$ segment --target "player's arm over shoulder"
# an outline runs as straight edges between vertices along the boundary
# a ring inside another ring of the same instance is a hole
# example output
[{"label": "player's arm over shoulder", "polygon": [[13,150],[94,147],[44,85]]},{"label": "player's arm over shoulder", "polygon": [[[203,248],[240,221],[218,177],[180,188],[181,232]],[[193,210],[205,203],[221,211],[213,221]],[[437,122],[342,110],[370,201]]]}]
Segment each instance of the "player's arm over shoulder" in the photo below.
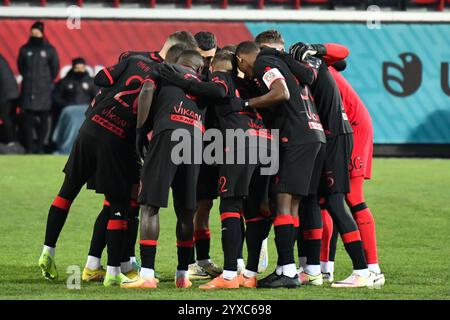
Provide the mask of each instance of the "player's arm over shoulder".
[{"label": "player's arm over shoulder", "polygon": [[189,85],[187,91],[194,95],[206,98],[218,99],[222,99],[226,97],[229,91],[227,83],[226,78],[219,73],[214,73],[211,81],[203,81],[189,80]]},{"label": "player's arm over shoulder", "polygon": [[116,82],[117,80],[126,68],[128,64],[129,60],[128,59],[122,61],[115,65],[107,67],[104,68],[97,73],[94,79],[95,86],[96,85],[102,87],[109,87],[113,86]]},{"label": "player's arm over shoulder", "polygon": [[261,61],[257,61],[255,65],[255,75],[265,84],[269,91],[265,94],[261,96],[253,98],[249,100],[249,106],[253,108],[263,108],[273,106],[290,99],[290,93],[288,88],[284,77],[277,65],[268,61],[264,61],[262,58]]}]

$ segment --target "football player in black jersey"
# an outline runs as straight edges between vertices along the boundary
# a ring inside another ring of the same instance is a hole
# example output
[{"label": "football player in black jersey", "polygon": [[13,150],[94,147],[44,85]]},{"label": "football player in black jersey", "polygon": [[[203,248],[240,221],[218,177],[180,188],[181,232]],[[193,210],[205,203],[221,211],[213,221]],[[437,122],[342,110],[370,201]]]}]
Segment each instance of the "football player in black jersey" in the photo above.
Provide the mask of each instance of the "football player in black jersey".
[{"label": "football player in black jersey", "polygon": [[[350,191],[349,176],[349,164],[353,146],[353,131],[346,114],[338,86],[330,72],[326,63],[320,63],[317,69],[317,78],[311,87],[325,131],[327,139],[326,157],[323,169],[319,193],[324,199],[321,205],[328,210],[341,236],[345,248],[353,263],[353,273],[344,280],[333,282],[332,287],[338,288],[373,287],[376,276],[368,268],[358,227],[353,217],[346,209],[344,203],[345,195]],[[322,45],[311,45],[300,42],[290,47],[290,54],[297,60],[312,65],[319,58],[332,54],[327,51],[327,47]],[[321,246],[317,244],[314,248],[314,267],[310,268],[309,257],[304,270],[300,274],[301,283],[321,283],[322,276],[320,272],[320,255],[317,248]],[[309,240],[305,231],[302,238]],[[319,239],[314,241],[320,243]]]},{"label": "football player in black jersey", "polygon": [[[142,266],[139,281],[126,286],[130,288],[156,288],[157,284],[154,275],[154,264],[159,233],[159,207],[167,207],[169,191],[172,187],[175,212],[177,216],[177,226],[176,230],[177,240],[178,263],[176,275],[176,287],[181,288],[187,288],[192,285],[188,276],[188,266],[193,245],[194,226],[193,219],[196,203],[196,188],[200,166],[200,162],[196,161],[198,146],[201,154],[202,148],[202,134],[205,130],[204,121],[206,110],[205,105],[199,101],[199,97],[187,93],[181,88],[161,78],[155,83],[149,83],[144,85],[139,101],[139,105],[145,105],[138,117],[138,136],[137,140],[138,152],[142,155],[140,139],[142,127],[149,113],[149,109],[156,108],[152,137],[147,149],[141,174],[141,189],[138,200],[142,205],[141,218],[141,238],[140,243]],[[181,54],[176,65],[172,66],[185,77],[200,81],[199,76],[204,64],[203,59],[197,51],[187,50]],[[174,140],[178,134],[182,137],[185,132],[188,136],[190,152],[184,150],[181,159],[174,159],[174,150],[178,150],[178,143]]]},{"label": "football player in black jersey", "polygon": [[[109,217],[110,205],[108,201],[104,200],[103,208],[97,218],[94,225],[89,251],[85,267],[82,274],[82,280],[87,281],[103,281],[106,271],[100,267],[101,256],[103,251],[106,246],[106,235],[107,225]],[[139,224],[139,206],[137,203],[137,185],[133,188],[131,203],[131,209],[128,223],[127,245],[121,263],[121,271],[131,278],[136,276],[140,266],[135,257],[135,245],[137,237]],[[165,55],[167,63],[175,63],[178,59],[182,52],[189,47],[183,42],[174,45],[169,49]],[[101,93],[97,95],[92,104],[93,109],[101,101],[103,94],[107,94],[107,90],[103,89]],[[152,60],[147,60],[154,68],[159,62]]]},{"label": "football player in black jersey", "polygon": [[[81,127],[76,141],[64,169],[65,179],[60,190],[49,211],[47,223],[44,248],[38,263],[45,278],[52,279],[57,278],[57,272],[54,257],[56,243],[65,222],[71,204],[78,194],[82,186],[87,183],[88,188],[103,194],[110,205],[106,229],[106,239],[108,254],[108,263],[104,282],[104,286],[121,285],[131,280],[121,273],[120,264],[123,257],[123,250],[128,228],[131,195],[133,187],[138,181],[140,165],[134,146],[138,95],[144,82],[151,81],[150,75],[152,67],[151,63],[147,58],[133,57],[100,71],[95,78],[95,84],[103,88],[102,98],[96,100],[86,113],[86,118]],[[97,267],[101,269],[99,260]]]},{"label": "football player in black jersey", "polygon": [[[349,192],[349,180],[348,165],[353,143],[352,129],[344,109],[339,90],[332,76],[328,70],[327,64],[317,57],[323,57],[326,61],[335,55],[339,54],[339,45],[310,45],[302,43],[298,43],[290,48],[290,53],[295,59],[304,63],[315,70],[316,78],[311,85],[312,94],[327,138],[325,160],[323,164],[321,181],[318,192],[311,193],[301,207],[302,229],[298,234],[298,239],[300,263],[300,280],[302,284],[322,285],[323,277],[320,271],[320,249],[322,234],[322,227],[320,211],[316,194],[325,197],[322,206],[328,209],[344,234],[343,238],[345,247],[353,262],[354,272],[350,277],[341,282],[334,283],[332,287],[350,287],[371,285],[372,278],[367,267],[356,223],[352,217],[346,212],[343,201],[345,194]],[[285,44],[280,34],[272,29],[262,33],[256,37],[266,46],[278,49]],[[299,76],[295,69],[291,68],[295,75]],[[287,55],[279,55],[283,58]]]},{"label": "football player in black jersey", "polygon": [[[271,224],[267,208],[267,200],[269,176],[261,174],[259,170],[261,163],[257,161],[254,163],[249,161],[250,153],[259,154],[261,148],[269,149],[272,137],[266,129],[261,116],[254,110],[250,108],[242,108],[240,98],[242,94],[248,96],[245,80],[238,78],[234,68],[234,56],[231,52],[223,50],[217,53],[213,60],[213,69],[212,80],[207,82],[200,82],[185,80],[179,75],[172,75],[169,79],[192,94],[199,95],[207,94],[215,98],[211,103],[217,116],[219,124],[223,137],[227,137],[230,131],[237,134],[242,133],[246,145],[236,145],[237,140],[225,141],[225,150],[233,153],[234,159],[241,155],[245,161],[241,163],[223,161],[220,167],[220,177],[218,181],[218,189],[221,200],[220,207],[222,226],[222,247],[224,251],[224,269],[223,274],[206,284],[199,286],[203,290],[226,289],[242,287],[256,287],[256,278],[262,241],[268,234]],[[249,254],[247,268],[241,275],[237,274],[238,265],[236,260],[239,256],[240,244],[243,237],[240,224],[242,210],[247,224],[246,237]],[[252,146],[249,143],[252,138],[259,143]]]},{"label": "football player in black jersey", "polygon": [[295,265],[293,249],[295,236],[294,221],[293,216],[297,211],[301,199],[307,197],[310,191],[318,182],[313,173],[316,162],[319,158],[322,146],[325,142],[325,135],[314,104],[309,87],[300,83],[294,76],[286,63],[279,56],[262,54],[260,47],[255,42],[247,41],[240,44],[236,51],[239,69],[243,71],[248,78],[255,79],[263,95],[243,102],[253,108],[260,108],[265,122],[271,130],[275,129],[279,130],[280,157],[280,168],[274,179],[274,191],[276,195],[276,217],[274,221],[275,239],[278,255],[278,266],[274,273],[258,282],[258,287],[274,288],[279,287],[296,287],[300,285]]},{"label": "football player in black jersey", "polygon": [[[191,279],[202,279],[218,276],[223,270],[213,262],[210,256],[210,249],[211,235],[209,227],[209,223],[210,211],[213,205],[213,200],[218,197],[216,185],[219,177],[219,168],[217,164],[209,164],[201,163],[199,177],[197,187],[197,200],[196,209],[194,217],[194,240],[195,244],[189,267],[189,275]],[[218,48],[216,36],[210,32],[202,31],[194,35],[198,45],[197,51],[200,53],[204,61],[204,65],[201,77],[201,81],[209,81],[212,77],[210,68],[212,60]],[[206,111],[205,120],[205,130],[218,127],[217,121],[214,109],[208,107]]]}]

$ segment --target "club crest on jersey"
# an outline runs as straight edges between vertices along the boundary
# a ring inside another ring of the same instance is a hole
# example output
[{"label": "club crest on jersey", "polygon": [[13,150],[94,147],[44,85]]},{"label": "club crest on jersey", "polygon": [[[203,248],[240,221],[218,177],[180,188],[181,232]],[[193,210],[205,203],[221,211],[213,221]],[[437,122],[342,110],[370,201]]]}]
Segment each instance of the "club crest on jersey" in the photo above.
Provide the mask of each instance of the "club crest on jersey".
[{"label": "club crest on jersey", "polygon": [[263,76],[262,80],[266,85],[269,90],[273,82],[278,79],[284,79],[284,78],[280,71],[276,68],[270,69],[266,68],[266,70],[267,70]]},{"label": "club crest on jersey", "polygon": [[263,81],[269,82],[269,83],[273,81],[276,76],[274,72],[271,72],[269,71],[265,73],[263,79],[265,80]]},{"label": "club crest on jersey", "polygon": [[85,90],[88,90],[89,88],[89,84],[87,82],[83,82],[82,84],[82,88]]},{"label": "club crest on jersey", "polygon": [[42,58],[46,58],[47,56],[47,55],[46,51],[42,50],[41,49],[40,54]]}]

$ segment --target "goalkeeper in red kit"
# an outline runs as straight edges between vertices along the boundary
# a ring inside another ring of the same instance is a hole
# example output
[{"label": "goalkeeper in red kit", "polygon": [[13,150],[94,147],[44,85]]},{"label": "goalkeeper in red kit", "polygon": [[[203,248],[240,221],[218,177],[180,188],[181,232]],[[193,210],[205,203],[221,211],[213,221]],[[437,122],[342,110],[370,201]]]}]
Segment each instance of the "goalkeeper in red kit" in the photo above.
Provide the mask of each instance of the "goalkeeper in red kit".
[{"label": "goalkeeper in red kit", "polygon": [[[349,164],[350,184],[350,193],[347,194],[345,199],[358,226],[360,233],[369,270],[376,275],[376,282],[383,286],[385,282],[385,278],[379,266],[378,259],[375,226],[375,222],[372,214],[365,201],[363,188],[365,179],[371,179],[372,169],[373,145],[373,131],[372,120],[368,111],[363,102],[351,85],[339,72],[343,70],[346,65],[345,61],[340,61],[334,64],[329,69],[338,86],[341,95],[345,110],[352,127],[354,136],[354,146]],[[327,211],[322,209],[323,223],[323,231],[321,257],[321,265],[322,273],[327,273],[332,276],[334,269],[334,258],[336,250],[337,234],[337,230],[333,228],[333,223],[330,216]]]}]

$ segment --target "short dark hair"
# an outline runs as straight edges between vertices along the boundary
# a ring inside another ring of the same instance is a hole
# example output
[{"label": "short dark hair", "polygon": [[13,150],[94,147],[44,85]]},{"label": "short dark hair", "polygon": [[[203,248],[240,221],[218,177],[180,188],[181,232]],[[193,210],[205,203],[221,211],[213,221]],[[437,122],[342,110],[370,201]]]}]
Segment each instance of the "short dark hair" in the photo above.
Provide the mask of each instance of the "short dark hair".
[{"label": "short dark hair", "polygon": [[186,44],[187,48],[191,50],[195,50],[198,46],[197,42],[191,32],[185,31],[177,31],[173,33],[168,37],[168,40],[175,42],[175,44],[179,43],[183,43]]},{"label": "short dark hair", "polygon": [[263,44],[264,43],[279,43],[284,44],[284,40],[280,32],[274,29],[270,29],[272,30],[267,30],[263,32],[262,32],[255,37],[255,42],[259,45]]},{"label": "short dark hair", "polygon": [[213,49],[217,47],[217,40],[214,34],[210,32],[204,31],[203,31],[196,33],[195,36],[194,36],[200,49],[206,51]]},{"label": "short dark hair", "polygon": [[236,55],[253,53],[259,50],[259,47],[255,42],[251,41],[244,41],[239,44],[236,49]]},{"label": "short dark hair", "polygon": [[218,51],[215,55],[212,62],[214,64],[219,61],[228,61],[233,64],[234,56],[234,54],[230,51],[222,49],[223,50]]},{"label": "short dark hair", "polygon": [[178,43],[169,48],[166,54],[165,61],[169,63],[176,63],[183,51],[188,49],[187,45],[184,43]]},{"label": "short dark hair", "polygon": [[236,51],[237,46],[235,45],[227,45],[223,47],[222,50],[225,50],[230,52],[235,53]]},{"label": "short dark hair", "polygon": [[195,50],[186,50],[181,53],[177,62],[177,63],[189,65],[191,66],[195,64],[199,63],[203,64],[203,57]]}]

